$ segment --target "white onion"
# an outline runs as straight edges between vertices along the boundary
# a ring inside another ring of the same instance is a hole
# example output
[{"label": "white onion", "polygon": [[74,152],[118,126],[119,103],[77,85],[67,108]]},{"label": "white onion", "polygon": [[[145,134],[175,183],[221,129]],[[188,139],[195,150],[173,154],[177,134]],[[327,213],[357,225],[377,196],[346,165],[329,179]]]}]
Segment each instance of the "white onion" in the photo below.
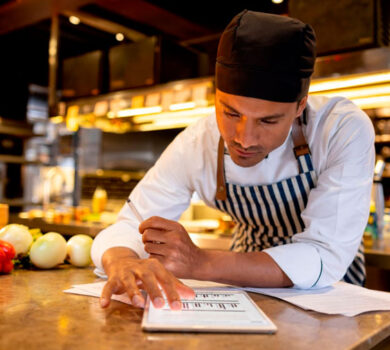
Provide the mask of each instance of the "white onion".
[{"label": "white onion", "polygon": [[90,265],[92,261],[91,260],[91,248],[93,241],[91,237],[83,234],[79,234],[72,237],[68,240],[67,245],[67,259],[72,265],[80,267],[84,267]]},{"label": "white onion", "polygon": [[19,254],[23,254],[27,253],[33,240],[33,238],[27,226],[22,225],[18,224],[10,224],[3,227],[0,231],[0,240],[2,240],[12,244],[15,249],[16,256]]},{"label": "white onion", "polygon": [[37,267],[44,269],[48,269],[54,267],[59,264],[63,262],[66,256],[66,249],[67,251],[66,241],[63,236],[58,233],[54,232],[50,232],[43,235],[36,240],[32,245],[30,251],[30,259],[33,264]]}]

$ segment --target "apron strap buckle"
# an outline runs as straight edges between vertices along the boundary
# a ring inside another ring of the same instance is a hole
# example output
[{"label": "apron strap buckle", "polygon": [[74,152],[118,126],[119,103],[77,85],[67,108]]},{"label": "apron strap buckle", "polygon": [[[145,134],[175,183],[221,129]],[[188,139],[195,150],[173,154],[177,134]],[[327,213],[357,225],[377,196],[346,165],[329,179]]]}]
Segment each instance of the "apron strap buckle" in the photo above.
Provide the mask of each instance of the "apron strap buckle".
[{"label": "apron strap buckle", "polygon": [[303,155],[310,154],[310,150],[308,145],[306,144],[302,144],[304,145],[300,145],[293,148],[294,152],[296,158],[297,158]]}]

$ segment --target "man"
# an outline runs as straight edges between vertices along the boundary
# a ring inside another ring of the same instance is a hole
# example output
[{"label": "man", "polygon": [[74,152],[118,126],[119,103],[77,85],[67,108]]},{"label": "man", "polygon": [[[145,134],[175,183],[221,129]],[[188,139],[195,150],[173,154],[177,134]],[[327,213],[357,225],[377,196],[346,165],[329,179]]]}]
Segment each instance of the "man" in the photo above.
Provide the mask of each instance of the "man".
[{"label": "man", "polygon": [[[234,17],[221,36],[218,49],[216,68],[216,114],[203,119],[180,133],[133,191],[130,198],[145,219],[139,226],[134,215],[127,206],[123,207],[116,223],[103,231],[96,237],[92,249],[92,257],[99,274],[107,273],[108,281],[102,293],[101,305],[106,308],[112,294],[127,292],[134,305],[143,307],[144,299],[139,289],[144,288],[157,308],[164,303],[158,284],[162,287],[172,309],[181,309],[180,297],[193,297],[193,292],[176,278],[208,280],[246,286],[316,288],[327,286],[341,279],[361,285],[365,277],[361,239],[368,216],[374,161],[374,132],[369,118],[351,102],[343,98],[307,97],[315,59],[315,36],[310,26],[291,18],[244,10]],[[232,244],[232,251],[202,250],[193,243],[184,228],[176,221],[189,204],[193,192],[197,192],[206,204],[229,214],[237,223]]]}]

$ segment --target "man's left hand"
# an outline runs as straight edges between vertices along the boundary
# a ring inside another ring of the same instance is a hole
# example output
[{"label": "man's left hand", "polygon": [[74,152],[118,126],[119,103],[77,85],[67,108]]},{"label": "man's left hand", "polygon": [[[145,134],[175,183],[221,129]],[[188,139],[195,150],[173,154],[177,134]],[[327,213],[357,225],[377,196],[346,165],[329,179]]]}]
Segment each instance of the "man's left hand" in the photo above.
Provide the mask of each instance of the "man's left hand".
[{"label": "man's left hand", "polygon": [[145,250],[152,257],[158,259],[164,266],[168,270],[174,274],[177,278],[195,278],[196,269],[199,267],[202,253],[202,250],[193,243],[189,235],[182,225],[175,221],[168,220],[160,217],[154,216],[142,222],[138,229],[143,236],[142,238]]}]

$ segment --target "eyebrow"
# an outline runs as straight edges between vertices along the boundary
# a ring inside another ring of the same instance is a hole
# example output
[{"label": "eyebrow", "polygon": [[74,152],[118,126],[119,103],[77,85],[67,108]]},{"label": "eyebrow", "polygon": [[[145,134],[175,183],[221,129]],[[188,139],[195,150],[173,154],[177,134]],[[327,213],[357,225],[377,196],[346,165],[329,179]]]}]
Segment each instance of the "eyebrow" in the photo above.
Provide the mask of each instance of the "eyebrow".
[{"label": "eyebrow", "polygon": [[[279,118],[286,116],[285,115],[284,113],[283,113],[276,113],[274,114],[261,117],[257,118],[262,120],[264,119]],[[231,106],[224,102],[220,100],[220,103],[235,113],[239,114],[237,115],[242,115],[242,113],[241,113]]]}]

